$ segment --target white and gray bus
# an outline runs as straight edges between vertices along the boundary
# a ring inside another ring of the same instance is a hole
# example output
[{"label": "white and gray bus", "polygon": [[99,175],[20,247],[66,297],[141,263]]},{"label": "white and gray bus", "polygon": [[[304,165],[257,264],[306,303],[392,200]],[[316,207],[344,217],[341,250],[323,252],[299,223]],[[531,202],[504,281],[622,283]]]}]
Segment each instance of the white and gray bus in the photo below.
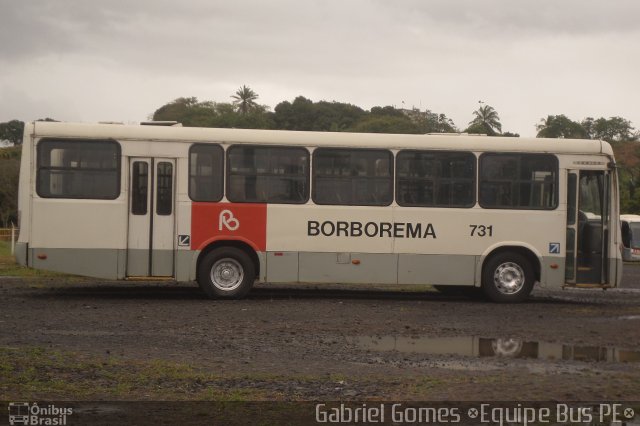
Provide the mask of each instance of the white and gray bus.
[{"label": "white and gray bus", "polygon": [[551,288],[572,287],[617,287],[622,275],[617,180],[613,151],[608,143],[594,140],[539,139],[454,135],[414,135],[308,132],[36,122],[26,125],[20,176],[19,206],[20,230],[16,259],[30,267],[109,279],[146,279],[196,281],[209,297],[232,298],[244,297],[255,281],[273,283],[430,284],[443,291],[464,286],[480,288],[489,299],[500,302],[525,301],[535,283]]}]

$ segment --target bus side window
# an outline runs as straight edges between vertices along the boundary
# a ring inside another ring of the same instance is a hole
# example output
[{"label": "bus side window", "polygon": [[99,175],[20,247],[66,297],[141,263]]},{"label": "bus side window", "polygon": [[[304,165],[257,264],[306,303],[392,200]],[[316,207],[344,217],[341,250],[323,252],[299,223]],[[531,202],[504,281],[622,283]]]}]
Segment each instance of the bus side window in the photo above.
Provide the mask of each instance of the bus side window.
[{"label": "bus side window", "polygon": [[74,140],[46,138],[40,141],[37,146],[37,172],[36,191],[39,196],[45,198],[96,199],[114,200],[119,197],[121,190],[120,185],[121,151],[119,143],[113,140]]},{"label": "bus side window", "polygon": [[229,148],[227,159],[228,163],[227,172],[227,198],[232,202],[296,204],[302,204],[307,202],[309,195],[309,153],[306,148],[270,147],[263,147],[244,145],[237,145]]},{"label": "bus side window", "polygon": [[526,209],[549,210],[557,208],[558,174],[558,159],[552,154],[485,153],[480,156],[480,181],[479,188],[480,196],[479,201],[482,208],[509,209]]},{"label": "bus side window", "polygon": [[157,184],[156,193],[157,197],[156,214],[161,215],[171,215],[173,208],[173,165],[168,162],[159,162],[157,166]]},{"label": "bus side window", "polygon": [[383,206],[389,205],[393,198],[393,155],[389,150],[372,149],[318,148],[314,152],[313,200],[316,204],[327,205],[360,205]]},{"label": "bus side window", "polygon": [[216,202],[221,200],[223,195],[224,155],[224,151],[220,145],[210,144],[195,144],[190,147],[189,154],[189,197],[194,201],[203,201]]},{"label": "bus side window", "polygon": [[420,151],[405,150],[397,154],[396,199],[399,205],[404,206],[470,208],[475,204],[475,182],[476,156],[470,152]]},{"label": "bus side window", "polygon": [[147,215],[148,195],[148,162],[136,161],[133,165],[131,185],[131,213],[135,215]]}]

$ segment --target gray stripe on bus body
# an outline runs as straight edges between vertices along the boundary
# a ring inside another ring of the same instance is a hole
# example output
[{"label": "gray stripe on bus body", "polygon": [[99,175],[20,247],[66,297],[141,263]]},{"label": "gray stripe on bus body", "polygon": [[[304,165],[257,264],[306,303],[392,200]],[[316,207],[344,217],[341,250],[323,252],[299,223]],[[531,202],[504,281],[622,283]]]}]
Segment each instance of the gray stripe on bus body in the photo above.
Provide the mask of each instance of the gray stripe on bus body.
[{"label": "gray stripe on bus body", "polygon": [[[542,260],[541,269],[540,286],[547,288],[562,288],[565,284],[565,257],[559,257],[543,256]],[[552,268],[552,265],[557,265],[557,268]]]},{"label": "gray stripe on bus body", "polygon": [[181,282],[192,281],[196,280],[196,275],[197,259],[200,253],[200,250],[177,250],[175,255],[176,269],[176,280]]},{"label": "gray stripe on bus body", "polygon": [[[352,253],[288,252],[265,252],[267,266],[266,281],[270,283],[319,282],[397,284],[414,284],[473,285],[476,256],[458,255],[379,254]],[[352,261],[360,261],[354,265]]]},{"label": "gray stripe on bus body", "polygon": [[[123,279],[127,276],[147,276],[148,263],[147,250],[101,249],[53,248],[31,248],[29,252],[29,266],[39,269],[105,279]],[[167,274],[158,276],[172,276],[173,266],[173,252],[169,250],[155,250],[153,256],[167,263],[159,272]],[[189,255],[181,255],[180,257],[189,259],[183,265],[187,272],[181,275],[185,277],[185,281],[189,281],[190,275],[188,271],[191,267],[191,258],[195,252],[188,251]]]},{"label": "gray stripe on bus body", "polygon": [[152,265],[152,276],[174,276],[174,250],[153,250]]},{"label": "gray stripe on bus body", "polygon": [[122,279],[126,277],[127,255],[127,251],[125,250],[117,250],[118,258],[118,279]]},{"label": "gray stripe on bus body", "polygon": [[266,264],[266,275],[264,279],[261,276],[261,281],[263,280],[270,283],[285,283],[298,282],[299,258],[299,252],[265,252]]},{"label": "gray stripe on bus body", "polygon": [[[396,284],[479,285],[473,281],[479,266],[474,255],[435,255],[401,254],[292,252],[258,252],[261,273],[257,281],[275,283],[294,283],[298,282]],[[123,249],[32,248],[28,250],[29,267],[106,279],[125,279],[127,251]],[[561,288],[564,284],[564,258],[547,256],[542,258],[541,285],[547,288]],[[175,254],[176,281],[195,281],[197,260],[201,251],[193,250],[177,250]],[[17,243],[16,248],[17,261],[25,263],[26,243]],[[621,271],[621,259],[610,258],[609,263],[611,270]],[[144,265],[144,256],[133,255]],[[167,256],[171,256],[171,251],[165,251]],[[44,254],[47,259],[39,259]],[[559,265],[554,270],[552,264]]]},{"label": "gray stripe on bus body", "polygon": [[126,270],[125,274],[129,276],[147,276],[149,268],[149,250],[145,249],[128,249],[127,251]]},{"label": "gray stripe on bus body", "polygon": [[119,266],[119,259],[122,259],[118,252],[124,252],[124,250],[112,249],[85,249],[63,248],[33,248],[29,250],[29,266],[39,269],[105,279],[118,279],[124,277],[118,276]]},{"label": "gray stripe on bus body", "polygon": [[[299,282],[331,283],[357,283],[388,284],[397,283],[397,255],[391,254],[351,253],[351,263],[338,263],[338,253],[324,253],[302,252],[299,255]],[[353,264],[354,261],[359,261],[359,264]]]},{"label": "gray stripe on bus body", "polygon": [[[148,276],[149,262],[149,250],[145,249],[128,249],[126,269],[126,276],[132,277],[141,276]],[[174,252],[171,250],[154,250],[152,261],[152,276],[169,277],[174,276]]]},{"label": "gray stripe on bus body", "polygon": [[431,255],[409,254],[399,254],[399,261],[398,282],[401,284],[426,284],[449,285],[473,285],[474,281],[477,256],[469,255]]},{"label": "gray stripe on bus body", "polygon": [[266,282],[267,278],[267,257],[265,252],[257,252],[258,259],[260,271],[259,272],[258,280],[261,282]]}]

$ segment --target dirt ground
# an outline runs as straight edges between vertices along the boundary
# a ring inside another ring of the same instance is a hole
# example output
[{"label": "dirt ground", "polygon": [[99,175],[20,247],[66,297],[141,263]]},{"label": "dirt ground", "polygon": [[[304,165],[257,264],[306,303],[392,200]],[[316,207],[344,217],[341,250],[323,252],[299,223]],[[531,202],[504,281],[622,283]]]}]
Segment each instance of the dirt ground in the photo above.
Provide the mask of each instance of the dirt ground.
[{"label": "dirt ground", "polygon": [[615,400],[640,401],[640,265],[626,264],[623,288],[608,290],[536,290],[528,303],[501,306],[460,296],[445,296],[429,288],[314,286],[256,286],[247,299],[238,301],[212,301],[204,298],[195,284],[107,282],[67,277],[0,278],[0,401],[22,398],[105,400],[374,400],[573,400]]}]

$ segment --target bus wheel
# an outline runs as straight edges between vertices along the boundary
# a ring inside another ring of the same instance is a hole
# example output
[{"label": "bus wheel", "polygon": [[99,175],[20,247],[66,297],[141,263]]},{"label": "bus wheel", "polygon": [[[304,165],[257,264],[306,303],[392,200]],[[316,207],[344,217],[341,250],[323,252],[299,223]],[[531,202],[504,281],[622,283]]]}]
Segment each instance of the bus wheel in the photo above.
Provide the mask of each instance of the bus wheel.
[{"label": "bus wheel", "polygon": [[488,260],[483,270],[482,283],[482,288],[486,297],[493,302],[506,303],[521,302],[527,299],[532,290],[534,282],[534,276],[533,269],[529,260],[525,257],[517,253],[504,252],[493,256]]},{"label": "bus wheel", "polygon": [[255,270],[253,262],[247,254],[243,250],[233,247],[226,247],[216,249],[207,254],[202,260],[199,266],[198,275],[198,282],[200,287],[209,298],[225,298],[238,299],[244,297],[252,287],[255,279]]}]

